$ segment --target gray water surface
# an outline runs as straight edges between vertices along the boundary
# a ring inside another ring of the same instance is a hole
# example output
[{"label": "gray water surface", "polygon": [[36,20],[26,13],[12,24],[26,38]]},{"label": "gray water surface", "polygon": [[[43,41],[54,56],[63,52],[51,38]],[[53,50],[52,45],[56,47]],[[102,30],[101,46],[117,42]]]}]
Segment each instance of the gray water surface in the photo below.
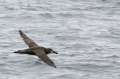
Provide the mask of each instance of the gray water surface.
[{"label": "gray water surface", "polygon": [[[20,0],[0,0],[0,79],[120,79],[120,0]],[[58,55],[52,54],[48,56],[56,63],[57,68],[53,68],[47,65],[41,61],[36,57],[32,56],[11,53],[17,50],[27,48],[27,47],[21,39],[18,32],[19,29],[21,29],[30,37],[34,40],[40,45],[47,47],[51,47],[59,53]]]}]

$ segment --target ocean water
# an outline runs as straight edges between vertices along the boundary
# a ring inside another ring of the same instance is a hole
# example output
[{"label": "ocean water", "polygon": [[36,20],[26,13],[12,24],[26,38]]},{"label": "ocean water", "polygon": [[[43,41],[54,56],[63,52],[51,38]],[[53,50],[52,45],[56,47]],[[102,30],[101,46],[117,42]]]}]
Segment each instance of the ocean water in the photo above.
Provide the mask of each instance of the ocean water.
[{"label": "ocean water", "polygon": [[[0,0],[0,79],[120,79],[120,0]],[[34,56],[15,54],[14,51],[27,48],[25,44],[21,39],[18,32],[19,29],[23,30],[27,35],[40,45],[43,46],[52,48],[60,54],[55,55],[55,54],[48,55],[56,64],[57,68],[54,68],[47,65]]]}]

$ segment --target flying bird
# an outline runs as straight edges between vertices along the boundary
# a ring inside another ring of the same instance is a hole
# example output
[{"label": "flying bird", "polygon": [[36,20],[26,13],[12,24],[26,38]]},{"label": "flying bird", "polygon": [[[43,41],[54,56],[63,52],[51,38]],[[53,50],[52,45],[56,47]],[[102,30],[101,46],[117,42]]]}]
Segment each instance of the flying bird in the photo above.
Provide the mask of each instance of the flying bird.
[{"label": "flying bird", "polygon": [[[24,49],[15,51],[14,53],[25,54],[32,55],[36,55],[29,47],[28,49]],[[58,53],[50,48],[45,48],[45,52],[46,56],[48,54],[55,53],[53,54],[58,54]]]},{"label": "flying bird", "polygon": [[29,48],[27,49],[15,51],[14,53],[27,54],[31,55],[35,55],[39,57],[42,61],[51,66],[56,68],[56,66],[52,60],[46,55],[52,53],[59,54],[57,52],[50,48],[47,48],[40,46],[37,44],[24,33],[23,34],[22,30],[19,30],[19,33],[26,45],[28,45]]}]

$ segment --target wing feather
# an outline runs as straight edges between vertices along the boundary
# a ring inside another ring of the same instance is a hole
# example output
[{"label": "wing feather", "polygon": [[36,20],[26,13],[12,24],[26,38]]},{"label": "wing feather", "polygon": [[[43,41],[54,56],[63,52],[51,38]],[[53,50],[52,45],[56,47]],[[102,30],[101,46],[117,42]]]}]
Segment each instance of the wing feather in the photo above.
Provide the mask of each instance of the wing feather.
[{"label": "wing feather", "polygon": [[36,48],[38,49],[30,49],[35,53],[36,53],[37,56],[43,61],[47,64],[51,66],[56,68],[56,67],[54,63],[45,53],[43,48],[38,48],[40,49]]},{"label": "wing feather", "polygon": [[25,34],[20,30],[19,29],[19,33],[22,38],[27,45],[31,48],[36,47],[38,47],[38,45],[31,39]]}]

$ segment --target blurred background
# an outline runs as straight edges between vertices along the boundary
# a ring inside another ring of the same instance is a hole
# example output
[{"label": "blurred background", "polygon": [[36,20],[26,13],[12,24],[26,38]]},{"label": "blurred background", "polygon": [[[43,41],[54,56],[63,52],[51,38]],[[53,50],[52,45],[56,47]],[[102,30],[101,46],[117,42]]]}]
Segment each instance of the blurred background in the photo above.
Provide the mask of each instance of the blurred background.
[{"label": "blurred background", "polygon": [[[120,0],[0,0],[0,79],[120,79]],[[18,32],[19,29],[23,30],[26,34],[41,46],[50,47],[59,52],[56,56],[55,54],[48,55],[56,64],[57,68],[53,68],[47,65],[34,56],[15,54],[13,52],[20,49],[28,48],[21,39]]]}]

